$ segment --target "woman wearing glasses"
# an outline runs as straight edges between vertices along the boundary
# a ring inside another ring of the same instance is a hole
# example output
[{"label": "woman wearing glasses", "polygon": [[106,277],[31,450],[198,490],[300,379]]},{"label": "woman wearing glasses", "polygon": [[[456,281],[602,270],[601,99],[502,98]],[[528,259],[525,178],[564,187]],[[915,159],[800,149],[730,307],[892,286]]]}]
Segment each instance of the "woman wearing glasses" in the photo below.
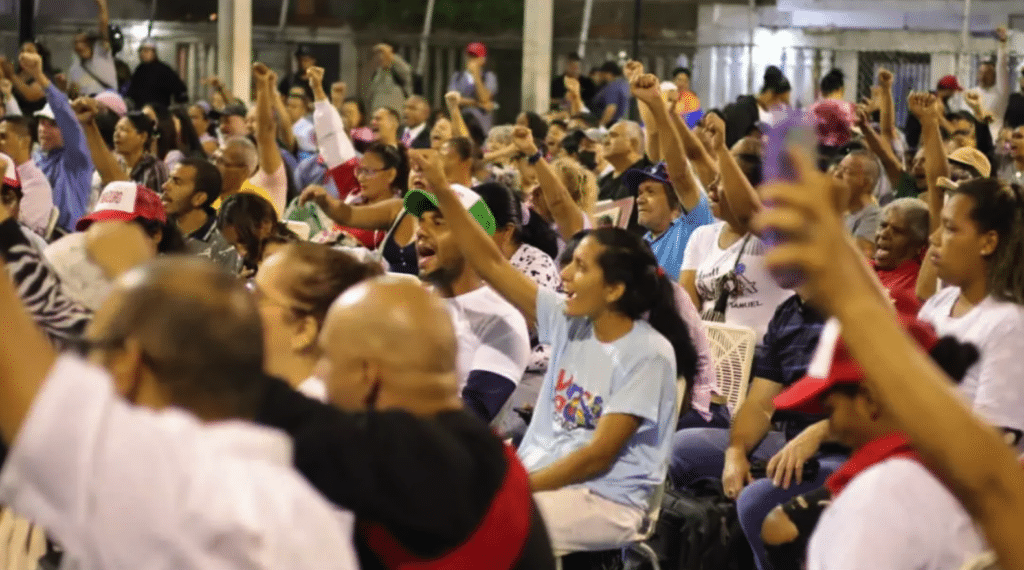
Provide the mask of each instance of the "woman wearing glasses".
[{"label": "woman wearing glasses", "polygon": [[404,148],[376,142],[367,149],[354,169],[355,183],[348,188],[339,188],[340,199],[331,196],[324,187],[314,185],[306,188],[299,200],[300,206],[311,201],[317,204],[344,232],[349,233],[369,249],[380,249],[392,272],[417,274],[417,263],[413,241],[415,226],[415,217],[405,215],[402,200],[407,189],[410,176]]}]

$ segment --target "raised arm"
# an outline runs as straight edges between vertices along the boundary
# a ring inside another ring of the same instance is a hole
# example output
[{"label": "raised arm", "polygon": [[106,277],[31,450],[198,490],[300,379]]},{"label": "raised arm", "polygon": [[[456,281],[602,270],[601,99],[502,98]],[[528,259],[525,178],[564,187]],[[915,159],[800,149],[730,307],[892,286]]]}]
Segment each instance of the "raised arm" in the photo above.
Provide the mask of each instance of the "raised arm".
[{"label": "raised arm", "polygon": [[491,90],[486,83],[487,77],[483,69],[483,58],[472,58],[467,64],[467,70],[472,76],[474,81],[475,99],[474,105],[486,111],[491,111],[493,107]]},{"label": "raised arm", "polygon": [[338,109],[332,104],[323,87],[323,68],[312,67],[306,71],[314,96],[314,111],[313,118],[318,147],[328,169],[333,169],[356,159],[356,152],[347,132]]},{"label": "raised arm", "polygon": [[631,85],[632,94],[649,107],[658,130],[669,178],[683,208],[687,212],[691,211],[699,205],[702,191],[697,187],[691,167],[683,148],[682,141],[671,119],[668,107],[660,95],[658,78],[652,74],[645,74],[636,78]]},{"label": "raised arm", "polygon": [[29,101],[37,101],[45,97],[45,87],[41,85],[37,82],[29,84],[19,74],[15,72],[13,65],[5,58],[1,58],[0,63],[4,76],[11,81],[13,85],[24,98]]},{"label": "raised arm", "polygon": [[108,9],[107,0],[95,0],[98,8],[98,16],[99,36],[108,48],[109,49],[110,42],[109,31],[109,11]]},{"label": "raised arm", "polygon": [[[285,96],[275,90],[274,96],[270,98],[273,108],[278,137],[286,149],[294,155],[298,149],[297,141],[293,131],[291,122],[285,104]],[[277,85],[278,81],[276,72],[271,69],[269,83],[273,86]]]},{"label": "raised arm", "polygon": [[449,116],[450,121],[452,125],[453,136],[458,137],[464,137],[468,138],[470,136],[469,131],[464,119],[460,106],[461,95],[456,91],[449,91],[445,96],[445,101]]},{"label": "raised arm", "polygon": [[856,252],[850,252],[843,222],[831,207],[827,177],[815,171],[812,158],[801,155],[797,161],[798,183],[773,185],[765,189],[765,198],[775,205],[760,216],[757,224],[780,231],[787,236],[785,244],[772,249],[765,258],[769,268],[800,268],[811,296],[826,312],[835,315],[842,324],[844,340],[863,370],[866,384],[916,448],[928,468],[950,489],[983,530],[990,546],[995,550],[1002,568],[1024,568],[1024,541],[1020,541],[1020,529],[1024,527],[1024,473],[1013,452],[995,430],[976,418],[960,397],[951,381],[896,323],[891,307],[869,294],[871,271]]},{"label": "raised arm", "polygon": [[898,135],[896,127],[895,120],[893,85],[894,78],[892,72],[886,69],[880,69],[877,78],[879,88],[880,88],[878,100],[880,113],[880,130],[882,138],[890,149],[896,140]]},{"label": "raised arm", "polygon": [[530,130],[526,127],[516,126],[513,132],[513,140],[518,150],[528,157],[534,157],[536,171],[541,191],[562,238],[568,241],[571,237],[584,228],[586,214],[580,208],[572,198],[561,177],[540,153],[535,143]]},{"label": "raised arm", "polygon": [[858,108],[858,124],[864,136],[865,141],[869,149],[878,157],[881,162],[886,175],[891,185],[895,188],[899,181],[900,177],[905,170],[901,162],[897,159],[890,143],[885,142],[871,126],[867,112],[864,109]]},{"label": "raised arm", "polygon": [[438,200],[438,206],[445,221],[449,226],[467,260],[476,272],[493,288],[521,311],[529,324],[535,324],[538,286],[534,281],[512,266],[480,225],[463,206],[459,198],[450,187],[444,175],[439,155],[433,150],[410,150],[410,157],[413,168],[421,170]]},{"label": "raised arm", "polygon": [[753,217],[762,210],[763,206],[761,199],[740,167],[732,153],[725,143],[725,136],[726,126],[720,117],[712,113],[706,117],[708,131],[719,162],[719,169],[721,173],[720,196],[725,198],[719,203],[724,217],[728,211],[728,217],[746,231],[752,231],[751,222]]},{"label": "raised arm", "polygon": [[83,130],[89,151],[92,157],[92,161],[96,166],[96,170],[99,174],[103,185],[116,181],[126,181],[130,180],[128,173],[123,169],[114,155],[106,145],[95,121],[98,110],[98,105],[95,99],[83,97],[76,100],[72,105]]},{"label": "raised arm", "polygon": [[276,124],[273,111],[273,97],[277,97],[276,89],[271,80],[271,71],[265,64],[257,62],[253,66],[253,76],[256,82],[257,100],[257,130],[255,135],[260,157],[260,167],[266,175],[272,176],[283,164],[277,144],[276,137]]},{"label": "raised arm", "polygon": [[570,115],[575,116],[583,112],[585,108],[581,95],[581,87],[578,79],[570,77],[564,77],[563,80],[566,90],[566,99],[569,103],[570,107]]},{"label": "raised arm", "polygon": [[992,107],[989,111],[993,112],[997,117],[1001,117],[1005,114],[1008,104],[1011,88],[1011,79],[1009,73],[1008,50],[1008,33],[1006,28],[1001,26],[996,31],[997,42],[996,77],[997,97]]}]

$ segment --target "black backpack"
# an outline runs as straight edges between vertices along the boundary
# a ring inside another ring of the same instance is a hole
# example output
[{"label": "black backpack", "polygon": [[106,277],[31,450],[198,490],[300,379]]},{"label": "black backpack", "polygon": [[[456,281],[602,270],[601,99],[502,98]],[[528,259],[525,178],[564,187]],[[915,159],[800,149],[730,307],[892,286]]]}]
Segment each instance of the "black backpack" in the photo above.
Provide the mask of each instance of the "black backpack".
[{"label": "black backpack", "polygon": [[754,570],[753,558],[748,542],[740,527],[734,502],[724,497],[719,480],[708,480],[686,491],[667,489],[655,531],[648,543],[657,554],[661,568],[677,570]]}]

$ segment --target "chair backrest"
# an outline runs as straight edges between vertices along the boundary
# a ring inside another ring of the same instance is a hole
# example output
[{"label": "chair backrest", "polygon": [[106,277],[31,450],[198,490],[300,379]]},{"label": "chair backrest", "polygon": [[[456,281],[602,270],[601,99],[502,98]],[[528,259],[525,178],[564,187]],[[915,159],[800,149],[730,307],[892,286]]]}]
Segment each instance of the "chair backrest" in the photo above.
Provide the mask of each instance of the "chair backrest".
[{"label": "chair backrest", "polygon": [[51,209],[44,235],[42,237],[48,242],[50,242],[57,224],[61,210],[54,206]]},{"label": "chair backrest", "polygon": [[715,364],[719,388],[733,417],[746,395],[756,344],[756,336],[753,330],[747,327],[706,321],[704,323]]},{"label": "chair backrest", "polygon": [[[655,489],[650,498],[646,515],[640,531],[643,540],[649,539],[653,534],[657,524],[668,483],[668,479],[666,474],[666,479],[659,485]],[[684,401],[686,388],[686,381],[684,377],[680,377],[677,381],[677,392],[673,418],[678,418],[680,414],[683,401]]]}]

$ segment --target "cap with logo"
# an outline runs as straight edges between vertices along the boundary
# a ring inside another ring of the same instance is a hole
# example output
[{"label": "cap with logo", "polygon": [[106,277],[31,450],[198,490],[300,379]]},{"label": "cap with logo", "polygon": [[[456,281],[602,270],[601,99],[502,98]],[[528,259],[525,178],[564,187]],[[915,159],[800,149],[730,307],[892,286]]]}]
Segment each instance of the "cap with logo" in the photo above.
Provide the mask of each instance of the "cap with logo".
[{"label": "cap with logo", "polygon": [[637,194],[639,187],[644,181],[653,180],[664,184],[671,188],[672,186],[664,161],[644,169],[632,169],[626,172],[623,177],[623,182],[631,191],[635,195]]},{"label": "cap with logo", "polygon": [[939,80],[938,85],[938,89],[943,90],[963,91],[963,89],[955,75],[946,75]]},{"label": "cap with logo", "polygon": [[132,221],[138,219],[143,219],[153,221],[166,222],[166,213],[160,197],[153,191],[133,182],[119,181],[109,183],[100,195],[96,205],[90,214],[80,219],[76,225],[76,231],[85,231],[93,222],[104,221]]},{"label": "cap with logo", "polygon": [[967,147],[962,147],[952,152],[948,157],[949,162],[956,165],[970,168],[977,172],[981,177],[986,178],[991,175],[991,164],[985,154],[975,148]]},{"label": "cap with logo", "polygon": [[[841,337],[841,326],[837,320],[831,318],[823,328],[818,345],[807,371],[806,376],[778,395],[773,401],[777,410],[795,411],[810,414],[824,414],[822,400],[829,390],[838,385],[856,385],[863,381],[864,374],[862,369],[850,353],[847,346]],[[911,317],[901,315],[899,319],[904,329],[918,344],[924,351],[930,351],[938,343],[938,337],[930,325]]]},{"label": "cap with logo", "polygon": [[[451,188],[457,195],[463,207],[470,213],[489,235],[493,235],[496,230],[496,222],[492,212],[480,196],[468,188],[457,184],[452,184]],[[407,211],[417,217],[421,217],[425,212],[439,209],[436,196],[430,192],[418,189],[412,189],[405,195],[404,206]]]},{"label": "cap with logo", "polygon": [[487,49],[484,43],[478,42],[473,42],[468,44],[465,51],[467,55],[474,57],[487,57]]}]

